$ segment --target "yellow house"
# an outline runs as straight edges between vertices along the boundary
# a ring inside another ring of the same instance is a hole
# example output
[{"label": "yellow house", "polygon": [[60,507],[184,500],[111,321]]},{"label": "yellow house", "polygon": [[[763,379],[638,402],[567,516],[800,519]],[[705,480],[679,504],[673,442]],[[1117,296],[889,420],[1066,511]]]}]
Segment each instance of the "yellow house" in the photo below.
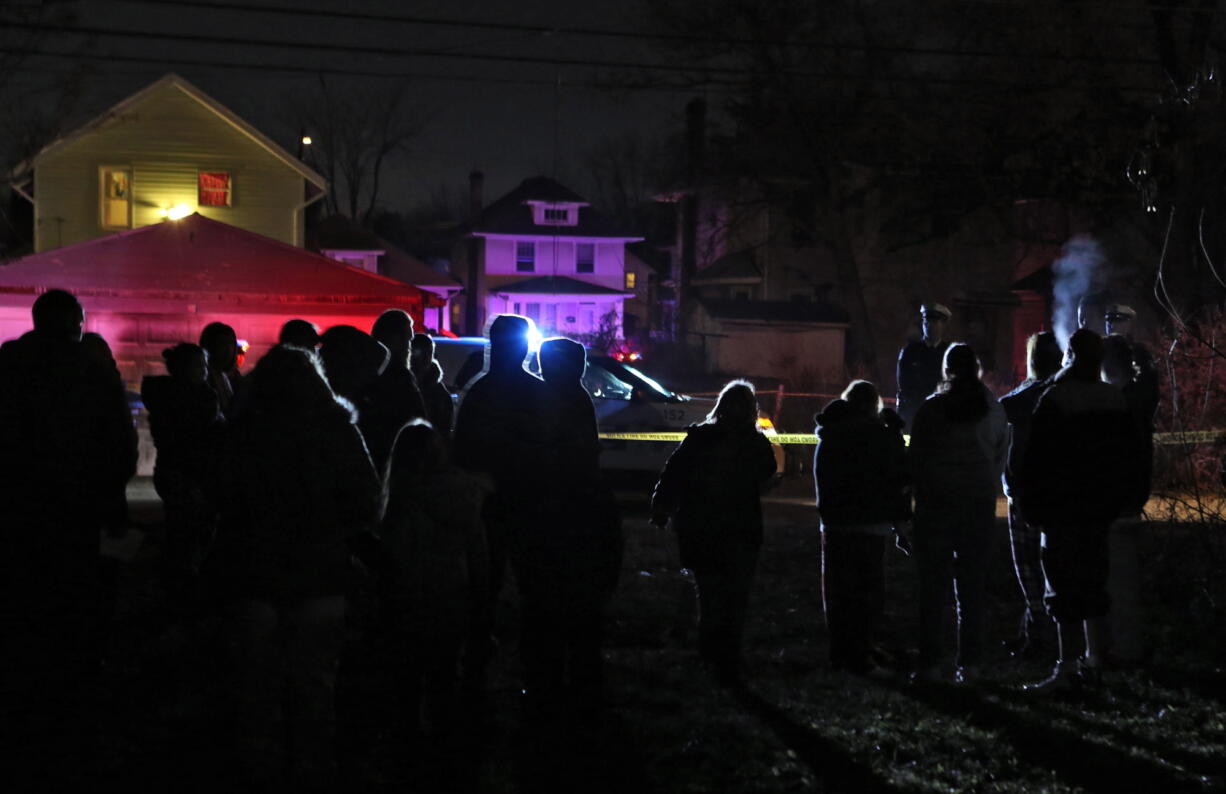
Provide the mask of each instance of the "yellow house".
[{"label": "yellow house", "polygon": [[34,204],[35,253],[195,213],[302,248],[304,208],[324,196],[327,180],[235,114],[180,76],[170,73],[73,132],[59,138],[16,169],[11,179],[15,190]]}]

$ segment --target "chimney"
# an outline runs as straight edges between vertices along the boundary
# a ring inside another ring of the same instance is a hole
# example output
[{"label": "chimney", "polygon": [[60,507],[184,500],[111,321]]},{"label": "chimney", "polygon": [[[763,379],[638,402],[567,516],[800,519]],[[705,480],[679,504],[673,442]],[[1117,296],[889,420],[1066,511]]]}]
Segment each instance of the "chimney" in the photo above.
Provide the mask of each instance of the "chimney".
[{"label": "chimney", "polygon": [[483,196],[484,176],[482,171],[475,169],[469,174],[470,198],[470,219],[475,220],[483,208]]}]

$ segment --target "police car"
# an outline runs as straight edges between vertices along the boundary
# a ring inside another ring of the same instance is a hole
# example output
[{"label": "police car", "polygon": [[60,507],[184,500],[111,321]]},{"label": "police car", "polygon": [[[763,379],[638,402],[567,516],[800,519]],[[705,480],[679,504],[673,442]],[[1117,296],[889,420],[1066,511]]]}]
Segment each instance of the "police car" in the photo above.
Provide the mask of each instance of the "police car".
[{"label": "police car", "polygon": [[[589,353],[583,385],[593,400],[600,434],[680,432],[690,425],[702,422],[715,405],[714,399],[677,394],[632,365],[608,356]],[[675,441],[622,439],[602,439],[601,467],[608,470],[658,472],[677,445]],[[455,382],[462,372],[465,376],[481,370],[475,365],[483,360],[488,341],[481,337],[451,338],[436,337],[436,358],[442,367],[445,385],[456,395],[465,385]],[[769,435],[774,432],[767,418],[759,421]],[[530,356],[530,369],[537,369],[533,352]],[[776,445],[776,458],[782,458],[782,449]]]}]

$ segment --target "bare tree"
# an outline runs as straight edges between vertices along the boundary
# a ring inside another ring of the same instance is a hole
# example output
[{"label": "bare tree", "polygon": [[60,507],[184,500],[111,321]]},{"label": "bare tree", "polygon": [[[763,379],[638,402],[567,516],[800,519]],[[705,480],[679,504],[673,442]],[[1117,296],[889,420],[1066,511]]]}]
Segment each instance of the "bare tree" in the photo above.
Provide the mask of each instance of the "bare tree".
[{"label": "bare tree", "polygon": [[330,184],[331,190],[326,202],[330,213],[342,213],[363,224],[368,224],[377,206],[385,168],[410,153],[412,144],[427,126],[427,118],[419,109],[411,106],[407,82],[399,82],[389,88],[339,86],[321,78],[317,90],[295,103],[294,114],[299,131],[313,139],[307,161],[323,172]]}]

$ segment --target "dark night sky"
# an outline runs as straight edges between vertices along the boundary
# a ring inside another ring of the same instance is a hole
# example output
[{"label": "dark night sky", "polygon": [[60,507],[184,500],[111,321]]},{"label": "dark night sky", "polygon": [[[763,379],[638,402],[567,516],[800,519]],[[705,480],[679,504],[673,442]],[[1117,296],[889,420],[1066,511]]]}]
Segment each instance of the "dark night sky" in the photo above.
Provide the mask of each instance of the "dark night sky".
[{"label": "dark night sky", "polygon": [[[444,184],[461,191],[470,168],[479,167],[487,174],[487,201],[535,173],[555,174],[581,191],[588,189],[584,153],[602,139],[635,130],[650,138],[677,120],[688,95],[671,91],[640,92],[623,99],[581,84],[609,76],[610,69],[435,57],[404,57],[365,53],[363,47],[445,50],[450,53],[659,63],[668,56],[635,39],[407,24],[385,21],[326,18],[104,0],[73,3],[80,27],[147,31],[352,46],[355,52],[337,52],[96,36],[86,45],[88,53],[160,59],[150,64],[98,59],[87,62],[93,72],[73,120],[84,120],[170,71],[176,71],[292,150],[297,136],[289,108],[293,96],[313,89],[317,74],[185,65],[174,60],[285,64],[316,69],[383,72],[413,76],[408,96],[431,120],[410,158],[389,171],[380,203],[400,210]],[[255,4],[292,10],[313,9],[488,23],[639,30],[646,26],[635,2],[554,0],[419,2],[377,0],[331,3],[314,0],[254,0]],[[46,50],[66,50],[82,44],[81,36],[52,32],[40,45]],[[328,81],[339,87],[369,83],[391,85],[391,79],[331,75]],[[64,60],[36,59],[28,65],[67,68]]]}]

